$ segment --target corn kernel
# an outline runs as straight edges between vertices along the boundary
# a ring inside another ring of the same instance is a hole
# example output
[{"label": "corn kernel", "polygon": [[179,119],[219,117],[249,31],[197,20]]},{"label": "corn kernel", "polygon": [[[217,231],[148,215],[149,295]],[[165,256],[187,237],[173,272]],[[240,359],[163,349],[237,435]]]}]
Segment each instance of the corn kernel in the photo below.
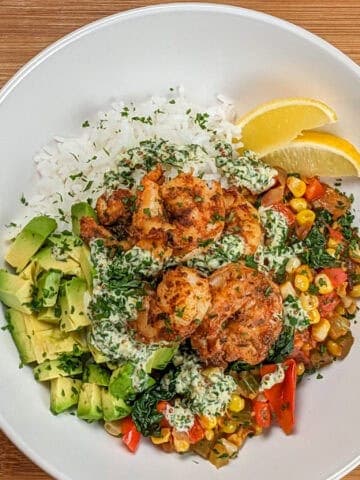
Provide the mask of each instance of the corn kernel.
[{"label": "corn kernel", "polygon": [[231,412],[237,413],[243,410],[245,406],[245,400],[240,396],[236,394],[232,394],[231,397],[231,399],[228,407]]},{"label": "corn kernel", "polygon": [[318,342],[324,342],[329,332],[331,326],[329,321],[326,319],[321,319],[318,323],[312,326],[311,335],[314,340]]},{"label": "corn kernel", "polygon": [[121,436],[121,423],[118,421],[113,421],[111,422],[105,422],[104,427],[105,429],[110,435],[118,437]]},{"label": "corn kernel", "polygon": [[210,429],[206,429],[205,432],[205,436],[206,440],[211,441],[213,440],[215,435],[214,430]]},{"label": "corn kernel", "polygon": [[346,313],[345,309],[343,305],[338,305],[335,310],[335,312],[339,314],[340,315],[344,315]]},{"label": "corn kernel", "polygon": [[296,257],[291,257],[287,263],[285,269],[287,273],[291,273],[295,272],[297,268],[301,265],[301,262],[299,258],[295,256]]},{"label": "corn kernel", "polygon": [[326,344],[327,349],[329,353],[335,357],[340,357],[342,354],[342,347],[332,340],[328,340]]},{"label": "corn kernel", "polygon": [[347,292],[348,282],[343,282],[341,285],[336,288],[336,293],[342,298],[346,296],[347,294]]},{"label": "corn kernel", "polygon": [[170,428],[162,428],[161,431],[161,435],[159,436],[151,436],[151,440],[153,444],[158,445],[168,442],[170,438],[171,432]]},{"label": "corn kernel", "polygon": [[314,222],[316,217],[315,213],[311,210],[310,209],[307,209],[300,211],[296,216],[297,223],[302,226],[305,225],[312,225]]},{"label": "corn kernel", "polygon": [[339,242],[333,238],[330,237],[327,243],[328,248],[331,248],[336,249],[339,244]]},{"label": "corn kernel", "polygon": [[174,447],[176,451],[176,452],[181,453],[187,452],[189,450],[190,446],[190,445],[189,441],[185,440],[181,440],[174,438]]},{"label": "corn kernel", "polygon": [[287,186],[290,191],[294,196],[294,197],[298,198],[302,197],[305,193],[306,189],[306,185],[304,181],[294,176],[289,176],[287,179]]},{"label": "corn kernel", "polygon": [[319,293],[322,294],[326,294],[331,293],[334,289],[334,288],[329,278],[326,274],[317,274],[315,278],[315,284],[318,288]]},{"label": "corn kernel", "polygon": [[360,284],[356,284],[349,293],[350,296],[354,298],[360,298]]},{"label": "corn kernel", "polygon": [[294,212],[298,213],[303,210],[307,209],[308,203],[307,205],[307,201],[303,198],[294,198],[289,202],[290,206]]},{"label": "corn kernel", "polygon": [[202,415],[200,416],[199,417],[199,421],[201,425],[204,429],[213,429],[215,428],[217,424],[217,420],[216,417]]},{"label": "corn kernel", "polygon": [[313,309],[315,310],[307,311],[310,323],[311,324],[315,324],[319,323],[320,319],[320,314],[318,310],[319,309]]},{"label": "corn kernel", "polygon": [[219,422],[221,429],[224,433],[230,434],[235,432],[238,426],[239,425],[235,422],[231,420],[224,418],[222,418]]},{"label": "corn kernel", "polygon": [[297,363],[296,370],[297,376],[299,376],[303,375],[303,374],[305,370],[305,366],[303,362],[299,362],[301,363]]},{"label": "corn kernel", "polygon": [[307,276],[307,277],[311,283],[312,282],[314,277],[311,269],[308,265],[302,264],[297,268],[296,273]]},{"label": "corn kernel", "polygon": [[319,304],[319,301],[318,296],[303,292],[300,296],[300,300],[302,307],[305,311],[309,312],[318,308]]},{"label": "corn kernel", "polygon": [[352,315],[356,313],[357,309],[357,306],[355,302],[352,302],[350,306],[347,308],[347,312]]},{"label": "corn kernel", "polygon": [[327,248],[326,251],[328,254],[334,257],[336,257],[336,249],[332,248]]},{"label": "corn kernel", "polygon": [[280,285],[280,291],[283,299],[285,299],[290,295],[294,297],[296,297],[296,292],[291,282],[289,281],[287,281]]},{"label": "corn kernel", "polygon": [[344,296],[343,298],[342,296],[342,300],[343,306],[346,308],[344,309],[348,309],[353,303],[353,302],[352,298],[348,296]]},{"label": "corn kernel", "polygon": [[296,274],[294,280],[294,284],[296,288],[302,292],[306,292],[308,289],[310,285],[309,278],[308,280],[307,276],[299,274]]}]

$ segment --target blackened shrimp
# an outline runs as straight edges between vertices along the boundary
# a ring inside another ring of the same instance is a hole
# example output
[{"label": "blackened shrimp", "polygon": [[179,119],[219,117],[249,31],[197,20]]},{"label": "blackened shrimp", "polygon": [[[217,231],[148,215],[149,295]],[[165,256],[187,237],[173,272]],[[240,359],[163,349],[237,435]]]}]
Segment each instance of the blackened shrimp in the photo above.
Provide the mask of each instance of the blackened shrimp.
[{"label": "blackened shrimp", "polygon": [[212,365],[223,365],[238,360],[254,365],[259,363],[265,359],[271,347],[277,339],[282,328],[282,299],[279,287],[264,274],[241,264],[232,263],[219,269],[209,277],[212,298],[211,305],[203,321],[191,339],[192,345],[197,351],[202,361]]}]

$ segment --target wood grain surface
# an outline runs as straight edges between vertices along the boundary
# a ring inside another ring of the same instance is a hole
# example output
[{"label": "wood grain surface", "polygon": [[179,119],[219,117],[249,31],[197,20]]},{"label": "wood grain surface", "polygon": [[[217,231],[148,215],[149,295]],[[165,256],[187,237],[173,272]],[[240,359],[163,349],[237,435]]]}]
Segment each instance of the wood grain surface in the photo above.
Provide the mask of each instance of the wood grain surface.
[{"label": "wood grain surface", "polygon": [[[45,47],[62,36],[81,26],[104,16],[132,8],[159,3],[168,3],[160,1],[114,0],[0,0],[0,87],[25,63]],[[285,19],[303,27],[321,36],[350,56],[354,61],[360,64],[360,0],[289,0],[232,0],[232,4],[265,12]],[[42,480],[51,478],[29,460],[0,432],[0,479],[7,480],[11,479]],[[346,480],[360,480],[360,466],[352,473],[346,476]]]}]

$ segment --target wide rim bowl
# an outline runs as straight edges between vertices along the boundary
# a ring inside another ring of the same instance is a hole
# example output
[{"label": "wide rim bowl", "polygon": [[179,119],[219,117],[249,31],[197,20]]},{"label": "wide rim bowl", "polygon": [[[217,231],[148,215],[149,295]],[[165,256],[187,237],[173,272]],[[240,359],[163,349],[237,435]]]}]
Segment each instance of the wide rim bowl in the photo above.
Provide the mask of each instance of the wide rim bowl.
[{"label": "wide rim bowl", "polygon": [[[304,38],[310,43],[319,47],[335,58],[337,62],[353,72],[360,79],[360,67],[348,57],[336,48],[324,40],[302,28],[273,16],[252,10],[228,5],[224,5],[201,3],[179,3],[175,4],[165,4],[139,8],[122,12],[100,19],[72,32],[49,46],[33,58],[14,75],[4,86],[0,91],[0,107],[6,98],[31,72],[57,52],[73,42],[95,31],[116,23],[120,24],[126,20],[167,11],[212,12],[226,13],[236,16],[254,19],[271,24],[296,36]],[[15,430],[0,412],[0,427],[12,442],[34,462],[53,477],[63,480],[71,480],[70,477],[60,471],[37,453],[28,443],[24,442],[20,432]],[[360,464],[360,448],[359,455],[354,458],[340,470],[329,476],[326,480],[338,480]]]}]

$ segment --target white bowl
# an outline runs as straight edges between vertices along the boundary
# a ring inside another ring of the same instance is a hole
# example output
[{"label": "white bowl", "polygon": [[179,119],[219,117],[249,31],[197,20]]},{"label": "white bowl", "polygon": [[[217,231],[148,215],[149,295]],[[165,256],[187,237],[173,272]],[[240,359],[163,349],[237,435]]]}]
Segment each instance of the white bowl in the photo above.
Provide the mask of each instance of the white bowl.
[{"label": "white bowl", "polygon": [[[0,159],[1,225],[11,221],[20,207],[20,193],[28,190],[32,169],[32,155],[55,134],[70,134],[78,131],[82,121],[117,98],[136,99],[163,92],[171,86],[182,84],[192,99],[209,102],[219,91],[235,99],[239,114],[263,101],[283,96],[308,96],[322,99],[336,109],[340,120],[334,129],[360,146],[360,68],[340,52],[316,36],[281,20],[256,12],[233,7],[202,4],[177,4],[158,6],[122,13],[91,24],[57,42],[30,62],[3,89],[0,96]],[[322,380],[305,380],[299,389],[296,433],[288,438],[276,427],[267,435],[248,441],[236,461],[219,472],[206,462],[189,457],[162,454],[144,442],[136,455],[127,453],[119,440],[110,437],[98,426],[86,424],[69,415],[53,417],[48,410],[48,391],[44,386],[36,383],[29,368],[19,370],[17,352],[6,331],[0,337],[0,425],[12,441],[45,470],[58,479],[99,479],[136,478],[140,480],[182,479],[196,476],[200,480],[240,478],[244,480],[263,478],[282,480],[338,479],[360,463],[360,445],[358,429],[360,425],[360,386],[359,377],[360,353],[357,342],[348,358],[326,370]],[[347,182],[347,187],[355,192],[358,184]],[[355,336],[360,337],[359,325],[355,325]]]}]

